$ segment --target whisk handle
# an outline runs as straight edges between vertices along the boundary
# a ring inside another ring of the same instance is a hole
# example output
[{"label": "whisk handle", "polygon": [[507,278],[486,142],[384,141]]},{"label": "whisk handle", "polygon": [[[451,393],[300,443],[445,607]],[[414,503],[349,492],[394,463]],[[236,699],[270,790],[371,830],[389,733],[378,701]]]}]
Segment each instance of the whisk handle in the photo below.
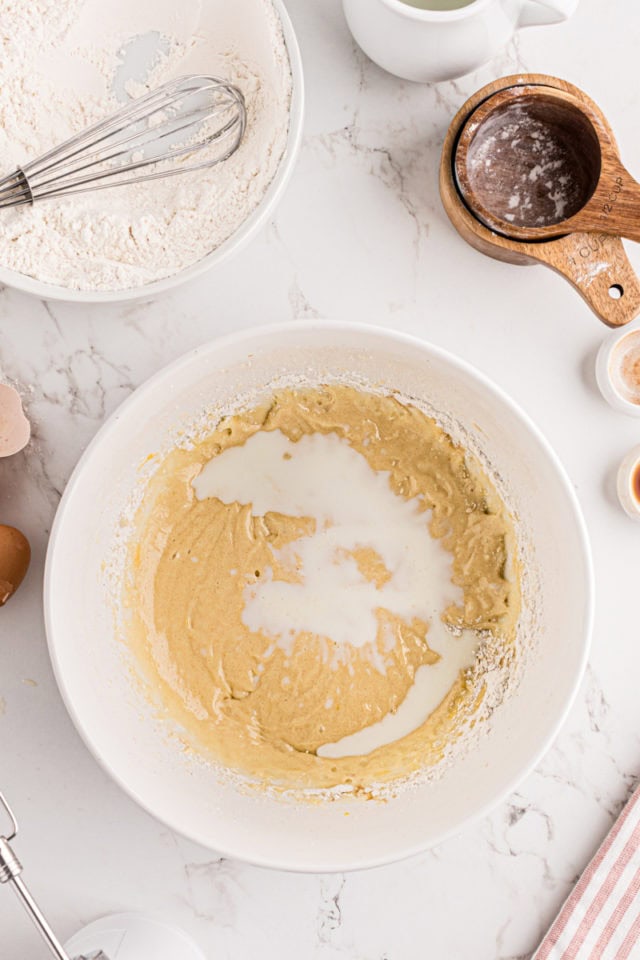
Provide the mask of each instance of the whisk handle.
[{"label": "whisk handle", "polygon": [[22,904],[34,923],[53,956],[58,960],[71,960],[71,959],[58,940],[43,914],[24,883],[20,877],[15,877],[10,881]]},{"label": "whisk handle", "polygon": [[12,848],[10,842],[17,834],[17,822],[5,798],[0,794],[0,805],[7,813],[10,819],[12,827],[9,838],[0,836],[0,884],[8,883],[12,886],[25,909],[34,923],[53,956],[58,960],[72,960],[69,956],[56,937],[46,919],[21,878],[22,865]]}]

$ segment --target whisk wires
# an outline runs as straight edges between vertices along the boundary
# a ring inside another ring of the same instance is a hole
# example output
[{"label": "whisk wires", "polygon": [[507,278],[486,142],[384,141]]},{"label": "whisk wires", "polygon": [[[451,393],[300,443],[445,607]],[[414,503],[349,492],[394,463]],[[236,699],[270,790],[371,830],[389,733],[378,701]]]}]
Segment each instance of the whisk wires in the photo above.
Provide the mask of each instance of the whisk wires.
[{"label": "whisk wires", "polygon": [[[227,160],[240,146],[246,127],[246,108],[243,95],[237,87],[223,79],[205,76],[185,76],[169,82],[134,100],[104,119],[97,122],[0,180],[0,208],[15,207],[47,199],[94,191],[121,185],[165,178],[213,166]],[[208,152],[203,159],[200,151]]]}]

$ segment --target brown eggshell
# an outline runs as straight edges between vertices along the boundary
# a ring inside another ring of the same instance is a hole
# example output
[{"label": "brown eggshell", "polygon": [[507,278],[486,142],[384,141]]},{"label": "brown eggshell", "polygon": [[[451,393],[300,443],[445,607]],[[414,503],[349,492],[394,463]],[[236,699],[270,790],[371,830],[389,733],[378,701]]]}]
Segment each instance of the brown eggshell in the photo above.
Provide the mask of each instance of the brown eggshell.
[{"label": "brown eggshell", "polygon": [[0,606],[5,604],[23,581],[30,563],[31,552],[29,543],[25,536],[16,528],[5,525],[0,525]]},{"label": "brown eggshell", "polygon": [[10,456],[22,450],[28,442],[30,437],[30,424],[24,414],[20,397],[15,389],[5,384],[0,384],[0,457]]}]

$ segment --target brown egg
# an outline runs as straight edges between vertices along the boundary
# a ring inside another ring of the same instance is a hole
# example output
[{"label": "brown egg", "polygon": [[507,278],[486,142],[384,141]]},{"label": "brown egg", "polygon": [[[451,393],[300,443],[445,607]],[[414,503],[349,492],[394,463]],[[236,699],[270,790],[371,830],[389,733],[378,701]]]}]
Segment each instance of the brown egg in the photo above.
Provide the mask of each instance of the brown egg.
[{"label": "brown egg", "polygon": [[25,536],[16,528],[5,525],[0,525],[0,606],[5,604],[19,586],[24,578],[30,563],[31,552],[29,543]]},{"label": "brown egg", "polygon": [[10,456],[22,450],[28,442],[30,437],[30,425],[24,414],[19,394],[11,387],[5,384],[0,384],[0,457]]}]

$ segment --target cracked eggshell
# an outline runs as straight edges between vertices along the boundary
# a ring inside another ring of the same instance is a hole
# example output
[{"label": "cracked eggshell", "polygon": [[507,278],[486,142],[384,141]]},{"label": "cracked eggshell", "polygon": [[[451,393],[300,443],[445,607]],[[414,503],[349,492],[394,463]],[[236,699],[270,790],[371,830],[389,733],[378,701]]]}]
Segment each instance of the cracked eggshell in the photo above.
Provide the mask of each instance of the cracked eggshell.
[{"label": "cracked eggshell", "polygon": [[29,422],[24,414],[20,397],[15,389],[5,384],[0,384],[0,457],[10,456],[22,450],[28,443],[30,436],[30,426]]}]

